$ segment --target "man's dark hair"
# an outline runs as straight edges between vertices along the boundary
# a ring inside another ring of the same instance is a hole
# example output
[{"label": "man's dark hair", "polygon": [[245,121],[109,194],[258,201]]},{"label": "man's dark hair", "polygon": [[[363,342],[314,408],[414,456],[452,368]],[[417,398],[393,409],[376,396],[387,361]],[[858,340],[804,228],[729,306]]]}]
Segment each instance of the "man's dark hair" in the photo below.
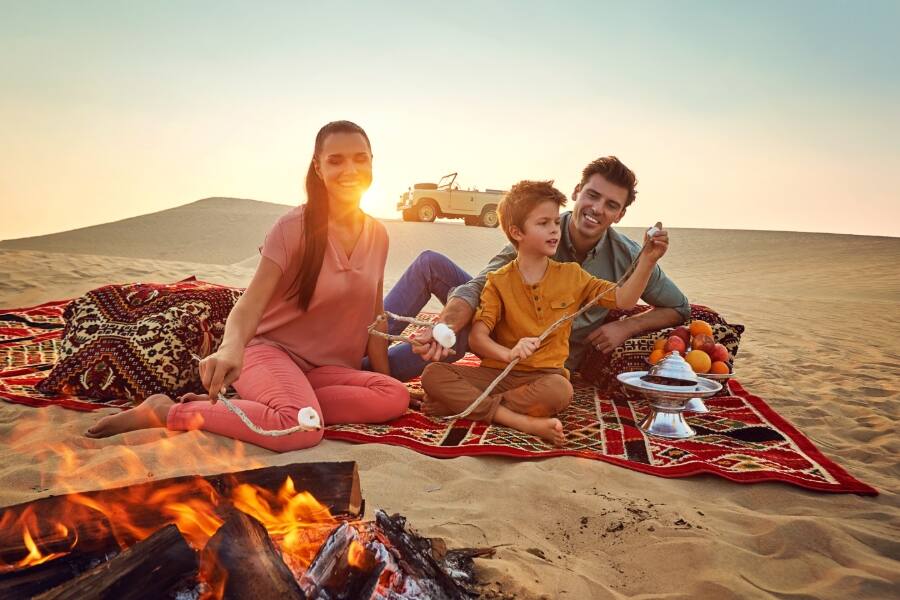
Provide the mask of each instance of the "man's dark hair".
[{"label": "man's dark hair", "polygon": [[596,159],[584,168],[581,181],[573,194],[573,201],[588,180],[595,174],[599,174],[610,183],[628,190],[628,196],[625,203],[625,207],[629,206],[635,201],[637,179],[633,171],[626,166],[615,156],[607,156]]}]

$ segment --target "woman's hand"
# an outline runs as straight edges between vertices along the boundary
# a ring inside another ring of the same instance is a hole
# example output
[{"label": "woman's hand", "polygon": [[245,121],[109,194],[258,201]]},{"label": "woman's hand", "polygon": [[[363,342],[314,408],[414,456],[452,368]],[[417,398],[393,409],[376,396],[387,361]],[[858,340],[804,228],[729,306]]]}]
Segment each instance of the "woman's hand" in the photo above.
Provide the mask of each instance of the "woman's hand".
[{"label": "woman's hand", "polygon": [[201,360],[199,364],[200,375],[203,386],[208,392],[210,401],[214,404],[218,400],[218,395],[226,390],[240,376],[243,360],[243,348],[238,351],[233,351],[225,347],[221,347],[218,351]]},{"label": "woman's hand", "polygon": [[516,359],[523,360],[527,359],[530,356],[540,347],[541,342],[538,337],[527,337],[519,340],[515,346],[509,351],[509,363]]}]

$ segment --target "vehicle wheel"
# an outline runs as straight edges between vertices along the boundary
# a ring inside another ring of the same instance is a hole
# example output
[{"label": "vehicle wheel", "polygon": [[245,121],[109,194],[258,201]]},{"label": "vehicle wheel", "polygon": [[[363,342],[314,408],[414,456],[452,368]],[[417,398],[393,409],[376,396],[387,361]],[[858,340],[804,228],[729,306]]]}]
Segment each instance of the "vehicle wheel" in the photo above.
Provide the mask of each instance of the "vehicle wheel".
[{"label": "vehicle wheel", "polygon": [[496,205],[488,205],[483,208],[479,221],[480,221],[481,226],[495,228],[499,226],[499,218],[496,209]]},{"label": "vehicle wheel", "polygon": [[464,221],[466,226],[480,226],[480,217],[476,216],[465,216]]},{"label": "vehicle wheel", "polygon": [[435,183],[417,183],[412,187],[415,189],[427,189],[436,190],[437,188],[437,184]]},{"label": "vehicle wheel", "polygon": [[402,217],[403,221],[409,222],[417,220],[415,212],[411,209],[404,209],[402,212]]},{"label": "vehicle wheel", "polygon": [[438,206],[432,201],[429,200],[420,202],[416,210],[417,221],[425,222],[432,222],[438,217]]}]

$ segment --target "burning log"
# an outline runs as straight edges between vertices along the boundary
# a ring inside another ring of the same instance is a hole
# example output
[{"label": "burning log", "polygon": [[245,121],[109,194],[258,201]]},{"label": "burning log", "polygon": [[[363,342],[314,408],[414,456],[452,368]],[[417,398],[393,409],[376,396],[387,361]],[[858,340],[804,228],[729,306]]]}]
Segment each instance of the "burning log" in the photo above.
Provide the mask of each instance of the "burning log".
[{"label": "burning log", "polygon": [[384,511],[378,510],[376,514],[376,524],[378,529],[386,538],[389,543],[385,545],[395,557],[404,574],[413,579],[422,590],[422,596],[438,600],[446,600],[467,599],[471,597],[470,592],[451,577],[438,563],[432,555],[429,541],[405,529],[406,519],[399,515],[388,516]]},{"label": "burning log", "polygon": [[0,511],[0,566],[15,564],[32,552],[23,535],[22,516],[31,514],[41,517],[29,520],[28,531],[42,553],[69,552],[76,548],[83,553],[104,552],[129,546],[174,520],[184,525],[168,508],[175,504],[197,509],[192,512],[201,518],[181,529],[189,540],[201,539],[200,547],[215,531],[223,521],[217,514],[224,514],[230,509],[232,492],[241,484],[249,484],[276,493],[289,477],[296,489],[308,491],[335,516],[343,518],[360,518],[364,508],[357,468],[355,462],[335,462],[331,463],[301,463],[205,477],[189,476],[154,481],[117,488],[45,498],[9,507]]},{"label": "burning log", "polygon": [[236,510],[209,541],[201,556],[203,577],[213,589],[221,589],[223,600],[251,599],[256,600],[306,600],[306,596],[298,585],[291,571],[284,562],[263,525],[251,516]]},{"label": "burning log", "polygon": [[42,564],[7,572],[0,573],[0,598],[30,598],[73,578],[107,558],[107,552],[100,551],[86,554],[76,553],[66,555]]},{"label": "burning log", "polygon": [[197,571],[197,554],[188,545],[174,525],[168,525],[144,540],[125,550],[105,563],[99,565],[74,579],[36,597],[36,600],[54,600],[72,598],[83,600],[97,600],[109,598],[124,600],[164,597]]},{"label": "burning log", "polygon": [[345,523],[333,530],[321,546],[318,553],[301,579],[301,585],[308,598],[335,600],[365,600],[371,598],[376,589],[382,573],[386,565],[367,544],[362,543],[354,529]]}]

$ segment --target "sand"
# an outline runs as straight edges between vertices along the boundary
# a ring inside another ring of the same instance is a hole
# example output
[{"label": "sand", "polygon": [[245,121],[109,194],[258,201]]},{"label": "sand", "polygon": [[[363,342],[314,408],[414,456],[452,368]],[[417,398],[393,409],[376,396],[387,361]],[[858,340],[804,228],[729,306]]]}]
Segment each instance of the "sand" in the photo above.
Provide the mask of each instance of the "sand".
[{"label": "sand", "polygon": [[[502,545],[494,559],[479,561],[479,576],[497,589],[518,598],[896,598],[900,587],[900,467],[897,462],[900,374],[900,239],[803,233],[677,229],[663,265],[693,301],[717,307],[729,320],[748,326],[736,366],[740,381],[804,432],[826,455],[882,493],[876,498],[815,493],[784,484],[740,485],[710,476],[681,479],[658,478],[599,462],[569,457],[527,462],[498,458],[433,459],[399,447],[326,441],[313,449],[280,455],[201,432],[176,434],[151,429],[96,441],[80,435],[105,411],[82,413],[55,408],[37,409],[0,402],[0,506],[54,494],[194,473],[206,474],[300,461],[357,460],[367,507],[403,513],[424,535],[445,537],[452,546]],[[264,231],[287,207],[245,200],[213,198],[147,216],[65,233],[0,243],[0,308],[20,307],[76,296],[107,282],[172,281],[191,275],[227,285],[245,285],[254,270]],[[405,266],[424,248],[443,252],[474,273],[503,245],[502,232],[451,223],[424,224],[384,221],[392,240],[385,284],[393,286]]]}]

